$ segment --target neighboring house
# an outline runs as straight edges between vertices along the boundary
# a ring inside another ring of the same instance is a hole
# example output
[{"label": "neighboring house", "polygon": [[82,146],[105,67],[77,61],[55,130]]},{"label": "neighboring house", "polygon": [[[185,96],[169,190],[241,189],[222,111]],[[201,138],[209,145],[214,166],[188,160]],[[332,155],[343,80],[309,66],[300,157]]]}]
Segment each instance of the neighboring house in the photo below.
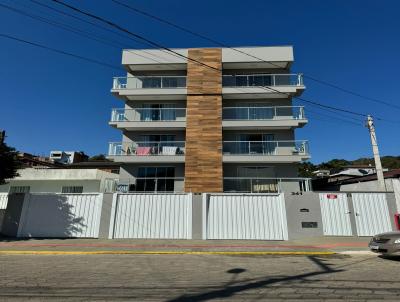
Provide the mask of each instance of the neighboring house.
[{"label": "neighboring house", "polygon": [[7,181],[8,183],[4,185],[0,185],[0,192],[19,193],[75,193],[111,192],[115,190],[115,182],[118,177],[118,174],[111,173],[96,169],[51,169],[53,168],[41,169],[27,168],[27,169],[18,170],[19,176]]},{"label": "neighboring house", "polygon": [[[333,174],[329,174],[321,177],[318,177],[318,171],[313,172],[317,178],[312,180],[312,186],[313,190],[318,191],[327,191],[331,190],[335,191],[339,191],[342,184],[349,181],[349,183],[356,182],[360,179],[363,179],[364,176],[372,176],[376,177],[376,169],[372,166],[353,165],[351,166],[343,167],[342,171]],[[387,173],[388,169],[385,168],[382,170]]]},{"label": "neighboring house", "polygon": [[74,169],[97,169],[108,172],[112,173],[119,174],[120,167],[120,163],[115,162],[111,161],[89,160],[91,161],[82,162],[63,166],[65,167],[63,168]]},{"label": "neighboring house", "polygon": [[21,162],[23,167],[26,168],[30,167],[31,168],[42,168],[53,167],[60,166],[52,161],[47,157],[33,155],[25,152],[19,152],[17,156],[18,160]]},{"label": "neighboring house", "polygon": [[[378,182],[376,174],[367,175],[362,177],[356,177],[342,181],[340,183],[340,191],[380,191]],[[384,174],[386,189],[388,191],[394,191],[400,193],[400,169],[396,169],[382,173]]]},{"label": "neighboring house", "polygon": [[65,164],[70,164],[87,161],[89,157],[83,152],[79,151],[80,152],[74,151],[51,151],[50,154],[50,161],[51,159],[54,163]]},{"label": "neighboring house", "polygon": [[312,172],[312,174],[316,177],[320,178],[322,177],[326,177],[330,175],[330,170],[325,170],[321,169],[323,170],[317,170]]},{"label": "neighboring house", "polygon": [[[375,167],[371,166],[355,165],[351,166],[349,166],[343,167],[343,170],[337,173],[332,174],[329,176],[334,177],[339,175],[356,176],[364,176],[374,174],[376,173],[376,171]],[[388,171],[388,169],[383,169],[384,172]]]},{"label": "neighboring house", "polygon": [[305,88],[301,74],[290,74],[290,68],[294,58],[292,46],[278,47],[240,47],[236,49],[249,55],[227,48],[173,49],[189,59],[167,53],[162,50],[123,50],[122,63],[128,72],[126,76],[114,78],[112,93],[123,101],[123,108],[112,110],[110,125],[122,131],[122,142],[114,142],[109,145],[108,158],[121,163],[119,189],[125,191],[170,192],[174,191],[197,192],[248,192],[259,193],[283,191],[296,192],[309,189],[307,180],[298,178],[297,163],[310,158],[307,141],[295,139],[295,129],[308,123],[303,107],[292,105],[292,97],[301,95]]}]

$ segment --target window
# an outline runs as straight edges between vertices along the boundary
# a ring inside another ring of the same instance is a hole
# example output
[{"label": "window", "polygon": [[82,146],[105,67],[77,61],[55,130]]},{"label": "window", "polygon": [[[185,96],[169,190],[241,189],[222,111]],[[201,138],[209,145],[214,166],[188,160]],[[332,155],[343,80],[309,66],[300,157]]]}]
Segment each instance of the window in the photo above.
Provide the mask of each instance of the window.
[{"label": "window", "polygon": [[62,193],[83,193],[83,186],[63,186],[62,189]]},{"label": "window", "polygon": [[30,186],[11,186],[9,190],[9,192],[10,194],[15,193],[29,193],[30,191]]},{"label": "window", "polygon": [[147,192],[174,192],[174,181],[175,171],[174,167],[140,167],[138,170],[138,177],[136,180],[136,185],[131,185],[129,189],[130,191]]}]

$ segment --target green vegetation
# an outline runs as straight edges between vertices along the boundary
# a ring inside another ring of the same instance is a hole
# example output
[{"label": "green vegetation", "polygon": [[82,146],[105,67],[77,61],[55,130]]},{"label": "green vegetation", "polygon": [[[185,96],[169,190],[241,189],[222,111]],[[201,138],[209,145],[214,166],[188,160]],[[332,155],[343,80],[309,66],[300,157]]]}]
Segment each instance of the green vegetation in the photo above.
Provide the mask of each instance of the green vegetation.
[{"label": "green vegetation", "polygon": [[[310,162],[306,162],[299,164],[299,176],[304,177],[311,177],[313,176],[312,172],[318,170],[329,170],[333,173],[336,173],[343,169],[343,167],[347,166],[356,165],[369,165],[374,166],[374,162],[373,158],[361,158],[354,160],[350,161],[343,159],[334,159],[327,162],[323,162],[319,164],[314,164]],[[381,159],[383,168],[388,168],[389,170],[394,169],[400,169],[400,156],[383,156]]]},{"label": "green vegetation", "polygon": [[4,143],[0,143],[0,184],[4,184],[6,179],[14,178],[14,177],[18,176],[17,169],[21,168],[22,164],[18,159],[17,154],[18,156],[18,151],[17,151],[13,148],[8,146]]}]

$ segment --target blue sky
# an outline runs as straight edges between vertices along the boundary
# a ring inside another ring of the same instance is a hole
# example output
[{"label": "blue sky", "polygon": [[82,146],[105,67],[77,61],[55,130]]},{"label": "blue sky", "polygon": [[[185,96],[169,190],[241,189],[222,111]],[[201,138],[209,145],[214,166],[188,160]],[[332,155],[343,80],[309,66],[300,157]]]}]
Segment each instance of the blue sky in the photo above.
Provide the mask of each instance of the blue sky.
[{"label": "blue sky", "polygon": [[[251,1],[219,1],[213,0],[191,1],[121,0],[231,46],[293,45],[295,57],[294,70],[352,90],[400,106],[398,92],[400,40],[399,1],[372,1],[368,0],[330,1],[309,0]],[[92,64],[12,41],[0,37],[0,83],[1,91],[0,128],[7,129],[7,142],[19,150],[39,154],[48,154],[50,150],[82,150],[91,155],[107,152],[108,141],[121,140],[120,132],[108,126],[111,108],[123,106],[122,102],[110,94],[113,76],[122,76],[123,72]],[[305,104],[310,122],[306,127],[296,131],[297,139],[309,139],[313,163],[336,158],[352,159],[372,156],[368,132],[366,128],[342,122],[326,116],[336,117],[336,113],[326,112]],[[0,8],[0,32],[8,34],[116,65],[121,62],[121,50],[113,48]],[[398,122],[394,123],[376,121],[377,133],[382,155],[400,155],[400,141],[397,134],[400,130],[400,110],[346,94],[306,79],[307,91],[302,95],[308,99],[325,104],[367,113]],[[108,0],[96,1],[64,0],[66,2],[107,18],[131,30],[170,47],[188,47],[215,46],[207,42],[139,15],[132,14]],[[119,37],[47,10],[27,0],[0,0],[5,4],[56,20],[120,41],[127,48],[146,48],[130,40]],[[52,1],[38,0],[44,3],[57,7]]]}]

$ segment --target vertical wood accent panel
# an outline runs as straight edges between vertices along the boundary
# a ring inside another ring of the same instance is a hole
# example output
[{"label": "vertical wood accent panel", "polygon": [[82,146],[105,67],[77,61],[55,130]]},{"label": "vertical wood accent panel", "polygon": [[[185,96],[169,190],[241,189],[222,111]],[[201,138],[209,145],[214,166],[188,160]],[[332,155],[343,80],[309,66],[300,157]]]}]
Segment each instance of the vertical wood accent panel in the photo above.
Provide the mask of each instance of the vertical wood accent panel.
[{"label": "vertical wood accent panel", "polygon": [[195,60],[216,68],[216,70],[192,61],[188,60],[187,67],[187,89],[188,93],[187,100],[186,135],[185,174],[185,191],[197,193],[206,192],[223,192],[222,143],[222,74],[221,70],[222,66],[222,53],[221,49],[189,49],[188,53],[188,57]]}]

